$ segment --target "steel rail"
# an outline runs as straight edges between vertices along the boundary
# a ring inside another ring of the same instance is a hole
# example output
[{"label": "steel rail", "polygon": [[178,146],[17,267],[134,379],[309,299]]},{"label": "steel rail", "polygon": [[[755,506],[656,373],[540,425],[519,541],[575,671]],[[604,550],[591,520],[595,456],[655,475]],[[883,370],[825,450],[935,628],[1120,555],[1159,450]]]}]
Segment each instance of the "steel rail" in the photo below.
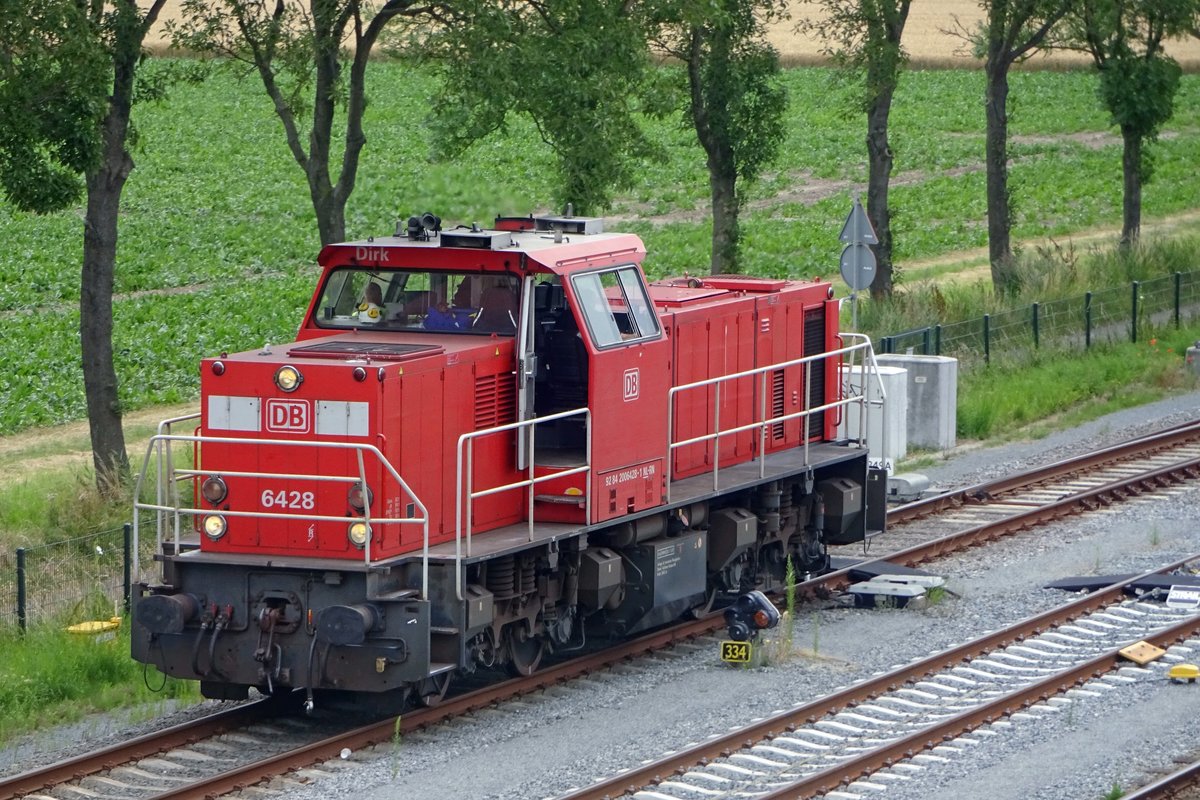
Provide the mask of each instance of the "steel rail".
[{"label": "steel rail", "polygon": [[1182,797],[1184,793],[1194,790],[1196,786],[1200,784],[1200,762],[1196,762],[1150,783],[1121,795],[1121,800],[1167,800],[1171,798]]},{"label": "steel rail", "polygon": [[1200,420],[1187,423],[1080,456],[1066,459],[1013,475],[940,494],[897,507],[888,512],[888,525],[902,523],[940,512],[944,510],[979,503],[984,499],[1025,488],[1079,472],[1157,452],[1190,443],[1200,442]]},{"label": "steel rail", "polygon": [[1200,457],[1185,460],[1134,476],[1128,476],[1060,498],[1054,502],[951,533],[872,560],[861,562],[797,585],[797,596],[812,598],[841,589],[851,584],[853,572],[872,566],[891,563],[911,567],[981,544],[1075,514],[1108,506],[1123,499],[1187,480],[1200,479]]},{"label": "steel rail", "polygon": [[37,792],[73,779],[92,774],[123,764],[212,737],[266,718],[278,710],[279,702],[273,698],[267,698],[138,737],[97,751],[0,779],[0,800],[8,800]]},{"label": "steel rail", "polygon": [[[346,746],[353,750],[391,740],[398,733],[408,733],[455,715],[490,706],[507,699],[604,668],[676,643],[711,634],[725,627],[721,614],[712,615],[645,635],[604,652],[549,667],[528,678],[514,679],[451,699],[435,708],[405,713],[398,731],[392,720],[351,731],[325,743],[316,743],[294,753],[270,758],[221,776],[227,788],[218,787],[218,779],[197,785],[193,794],[188,787],[160,796],[176,798],[214,796],[338,755]],[[119,746],[22,774],[0,782],[0,800],[16,797],[59,783],[178,746],[167,737],[176,729],[168,729]],[[911,566],[1044,522],[1036,511],[1021,513],[887,555],[886,561]],[[1046,518],[1057,518],[1070,512],[1109,503],[1114,495],[1134,492],[1138,484],[1176,482],[1181,472],[1191,478],[1200,477],[1199,459],[1165,467],[1150,474],[1119,480],[1083,493],[1087,500],[1066,498],[1052,505],[1056,510]],[[850,572],[861,564],[797,584],[798,597],[819,597],[850,584]],[[209,717],[223,721],[226,727],[236,726],[235,716],[256,704]],[[205,736],[193,722],[177,727],[190,732],[179,743],[189,743]],[[125,757],[121,748],[141,743],[144,738],[148,748]],[[1131,442],[1104,452],[1130,447]]]},{"label": "steel rail", "polygon": [[[692,768],[706,760],[721,758],[766,739],[793,731],[802,724],[808,724],[932,674],[943,671],[982,654],[1032,636],[1113,603],[1121,597],[1126,587],[1149,576],[1176,569],[1200,558],[1199,553],[1176,562],[1118,582],[1059,607],[1033,616],[1002,629],[846,688],[826,697],[768,717],[719,737],[701,742],[559,798],[563,800],[604,800],[629,794]],[[833,789],[845,782],[840,779],[852,771],[856,759],[838,766],[839,781],[824,788]],[[924,729],[916,734],[920,738],[932,737],[931,729]],[[1190,623],[1200,630],[1200,617]],[[905,752],[914,746],[906,740]],[[898,758],[889,750],[889,758]]]},{"label": "steel rail", "polygon": [[[492,705],[503,700],[573,678],[662,648],[673,643],[710,634],[724,627],[722,615],[716,614],[669,629],[649,634],[610,650],[548,668],[528,678],[514,679],[452,699],[433,709],[427,709],[403,715],[399,728],[391,721],[373,724],[291,752],[268,758],[198,783],[155,796],[152,800],[200,800],[235,791],[282,773],[334,758],[345,748],[353,750],[390,741],[399,733],[407,733],[457,715]],[[1198,459],[1166,467],[1145,475],[1122,479],[1082,493],[1089,500],[1067,498],[1051,505],[1052,512],[1047,516],[1027,512],[983,525],[890,555],[888,561],[914,565],[982,541],[993,539],[1078,510],[1101,504],[1098,499],[1148,481],[1156,483],[1180,471],[1199,470]],[[848,585],[852,567],[803,582],[796,588],[801,596],[817,596]],[[1081,604],[1098,596],[1094,594],[1080,600]]]},{"label": "steel rail", "polygon": [[529,677],[515,678],[447,700],[438,706],[407,713],[399,718],[369,724],[289,752],[269,757],[206,779],[152,796],[149,800],[206,800],[243,789],[259,782],[320,762],[338,758],[343,749],[357,750],[395,740],[399,736],[466,713],[493,706],[502,701],[591,673],[660,649],[672,644],[705,635],[724,626],[721,614],[714,614],[707,617],[643,636],[614,648],[547,668]]},{"label": "steel rail", "polygon": [[[897,740],[883,747],[796,781],[789,785],[759,796],[757,800],[801,800],[831,791],[938,745],[1016,711],[1046,700],[1074,686],[1085,683],[1115,669],[1124,662],[1117,648],[1034,683]],[[1163,648],[1200,633],[1200,615],[1146,636],[1144,641]]]}]

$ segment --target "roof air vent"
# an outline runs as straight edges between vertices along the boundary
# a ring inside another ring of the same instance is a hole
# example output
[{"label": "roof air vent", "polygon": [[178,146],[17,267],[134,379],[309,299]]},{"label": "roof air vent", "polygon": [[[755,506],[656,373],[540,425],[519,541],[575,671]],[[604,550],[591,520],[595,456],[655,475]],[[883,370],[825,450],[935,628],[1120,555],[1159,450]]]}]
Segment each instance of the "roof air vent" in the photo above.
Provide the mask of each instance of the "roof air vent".
[{"label": "roof air vent", "polygon": [[535,217],[536,231],[560,231],[564,233],[582,235],[598,234],[603,232],[603,219],[596,217]]},{"label": "roof air vent", "polygon": [[472,225],[471,230],[459,228],[451,231],[442,231],[440,241],[442,247],[494,250],[505,248],[511,244],[511,237],[509,233],[500,231],[492,231],[479,229],[477,225]]}]

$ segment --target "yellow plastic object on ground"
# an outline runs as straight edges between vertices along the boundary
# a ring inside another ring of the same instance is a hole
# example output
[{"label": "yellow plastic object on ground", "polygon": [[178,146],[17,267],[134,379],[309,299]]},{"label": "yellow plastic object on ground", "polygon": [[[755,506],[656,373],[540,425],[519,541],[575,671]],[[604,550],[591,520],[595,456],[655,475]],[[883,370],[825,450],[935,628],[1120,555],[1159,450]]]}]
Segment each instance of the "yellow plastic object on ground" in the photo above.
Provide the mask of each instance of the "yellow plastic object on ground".
[{"label": "yellow plastic object on ground", "polygon": [[115,631],[120,627],[121,617],[114,616],[107,620],[96,620],[84,622],[69,626],[65,629],[68,633],[86,635],[93,635]]},{"label": "yellow plastic object on ground", "polygon": [[1197,665],[1183,663],[1185,664],[1177,664],[1171,667],[1168,673],[1168,677],[1173,681],[1181,682],[1185,680],[1190,683],[1195,682],[1200,676],[1200,669]]}]

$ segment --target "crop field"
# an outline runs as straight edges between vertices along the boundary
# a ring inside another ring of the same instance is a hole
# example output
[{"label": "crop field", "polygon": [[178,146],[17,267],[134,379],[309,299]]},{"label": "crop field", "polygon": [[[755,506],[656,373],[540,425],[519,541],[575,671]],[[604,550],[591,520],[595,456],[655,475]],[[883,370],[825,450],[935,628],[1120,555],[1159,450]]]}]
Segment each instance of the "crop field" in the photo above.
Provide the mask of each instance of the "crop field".
[{"label": "crop field", "polygon": [[[114,342],[126,409],[190,400],[197,393],[199,357],[290,340],[312,290],[318,241],[303,176],[285,148],[281,128],[256,80],[221,71],[202,84],[177,86],[166,101],[136,109],[139,144],[122,208]],[[378,62],[370,73],[369,141],[347,217],[352,239],[391,233],[398,218],[430,209],[451,223],[488,222],[495,213],[526,213],[551,207],[552,156],[528,122],[519,119],[454,162],[437,161],[424,120],[440,99],[435,79],[402,63]],[[840,228],[856,192],[865,190],[864,120],[856,110],[854,91],[827,68],[796,68],[783,76],[790,93],[787,140],[772,172],[748,190],[744,226],[746,269],[761,275],[836,276]],[[78,351],[78,292],[82,225],[81,209],[46,217],[26,216],[0,203],[0,316],[6,328],[0,346],[0,434],[82,418],[85,414]],[[892,143],[896,156],[892,198],[897,260],[903,265],[986,244],[983,156],[983,76],[979,70],[913,70],[905,74],[894,105]],[[1096,98],[1094,76],[1085,71],[1021,71],[1011,78],[1011,178],[1017,238],[1057,237],[1120,221],[1121,146]],[[647,268],[653,275],[705,272],[708,261],[707,177],[694,134],[677,118],[647,121],[662,155],[641,168],[635,185],[622,190],[609,214],[610,226],[642,233],[650,250]],[[1144,215],[1151,220],[1200,208],[1194,165],[1200,163],[1200,76],[1186,75],[1173,120],[1154,149],[1156,174],[1144,194]]]},{"label": "crop field", "polygon": [[[977,64],[963,38],[962,32],[973,30],[983,17],[978,0],[919,0],[911,8],[904,36],[904,46],[917,65],[961,66],[967,68]],[[822,42],[796,33],[797,23],[811,17],[820,17],[819,7],[813,3],[791,0],[788,4],[788,18],[775,25],[768,38],[787,64],[811,64],[824,60]],[[1168,50],[1182,64],[1191,69],[1200,68],[1200,38],[1169,43]],[[1034,66],[1049,61],[1057,65],[1087,64],[1086,57],[1076,54],[1057,52],[1048,56],[1040,56],[1033,60]],[[164,21],[179,18],[180,0],[168,0],[161,15]],[[150,40],[151,46],[160,48],[166,45],[165,25],[159,23]]]}]

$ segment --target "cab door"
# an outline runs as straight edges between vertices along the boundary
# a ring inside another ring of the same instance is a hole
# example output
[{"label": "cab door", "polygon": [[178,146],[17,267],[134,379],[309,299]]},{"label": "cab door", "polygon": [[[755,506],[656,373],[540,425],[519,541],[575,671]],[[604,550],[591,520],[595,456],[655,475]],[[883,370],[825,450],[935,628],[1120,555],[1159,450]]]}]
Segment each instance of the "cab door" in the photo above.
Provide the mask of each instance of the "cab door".
[{"label": "cab door", "polygon": [[667,394],[670,386],[670,347],[650,300],[640,268],[634,263],[572,273],[565,281],[568,301],[579,325],[581,341],[587,353],[587,405],[591,410],[592,524],[659,505],[665,500],[665,479]]}]

